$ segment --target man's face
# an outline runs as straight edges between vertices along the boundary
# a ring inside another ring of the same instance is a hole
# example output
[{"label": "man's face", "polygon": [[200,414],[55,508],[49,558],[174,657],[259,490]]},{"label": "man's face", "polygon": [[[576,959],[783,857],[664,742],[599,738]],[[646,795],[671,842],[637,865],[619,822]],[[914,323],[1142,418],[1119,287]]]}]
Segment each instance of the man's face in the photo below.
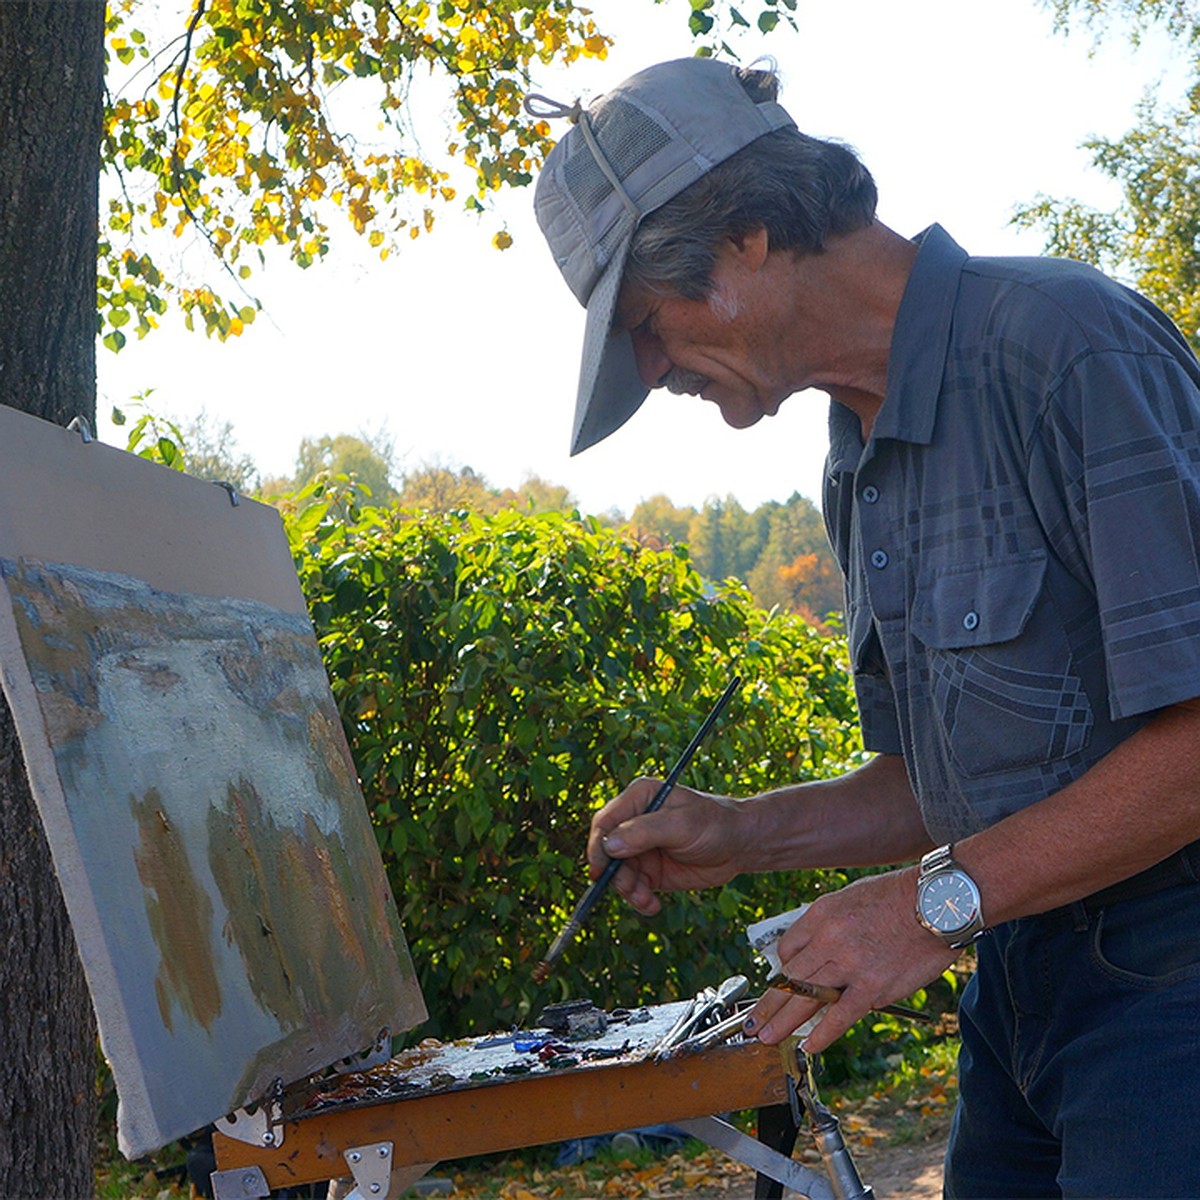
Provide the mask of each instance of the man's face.
[{"label": "man's face", "polygon": [[746,269],[745,249],[728,245],[718,252],[710,295],[702,300],[626,285],[619,295],[613,329],[630,333],[640,377],[649,388],[666,387],[674,393],[694,394],[718,405],[725,423],[742,429],[775,412],[791,390],[777,377],[777,357],[769,344],[770,310],[763,292],[764,272]]}]

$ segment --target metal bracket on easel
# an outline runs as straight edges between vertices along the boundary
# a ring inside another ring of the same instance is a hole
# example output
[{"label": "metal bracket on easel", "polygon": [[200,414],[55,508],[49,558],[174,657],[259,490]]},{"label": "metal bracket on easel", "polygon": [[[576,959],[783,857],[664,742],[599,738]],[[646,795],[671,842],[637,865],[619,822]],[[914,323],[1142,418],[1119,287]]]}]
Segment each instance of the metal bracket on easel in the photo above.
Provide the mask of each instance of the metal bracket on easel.
[{"label": "metal bracket on easel", "polygon": [[355,1188],[345,1200],[384,1200],[389,1194],[391,1185],[393,1144],[390,1140],[344,1150],[343,1154],[355,1182]]},{"label": "metal bracket on easel", "polygon": [[233,484],[226,481],[212,481],[214,485],[226,491],[232,507],[237,507],[240,503],[240,496]]},{"label": "metal bracket on easel", "polygon": [[392,1040],[389,1028],[383,1028],[372,1045],[358,1054],[346,1056],[335,1065],[336,1074],[365,1071],[389,1061],[392,1055]]},{"label": "metal bracket on easel", "polygon": [[262,1168],[255,1166],[211,1172],[210,1181],[214,1200],[258,1200],[271,1194]]},{"label": "metal bracket on easel", "polygon": [[279,1089],[274,1089],[275,1093],[259,1102],[256,1106],[240,1109],[214,1122],[215,1128],[226,1137],[247,1144],[261,1147],[276,1148],[282,1145],[284,1140],[284,1128],[281,1115],[281,1103],[277,1093]]},{"label": "metal bracket on easel", "polygon": [[81,439],[84,444],[89,444],[95,441],[91,426],[87,418],[81,414],[75,416],[66,426],[67,431],[78,433]]}]

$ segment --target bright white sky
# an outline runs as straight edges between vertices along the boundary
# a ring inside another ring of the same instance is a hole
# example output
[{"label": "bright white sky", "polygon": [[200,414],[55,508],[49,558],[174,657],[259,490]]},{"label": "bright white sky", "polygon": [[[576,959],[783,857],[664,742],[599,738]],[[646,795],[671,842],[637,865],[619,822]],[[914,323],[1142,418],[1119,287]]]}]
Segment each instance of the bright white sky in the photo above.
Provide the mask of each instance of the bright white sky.
[{"label": "bright white sky", "polygon": [[[567,452],[584,315],[558,275],[532,218],[532,188],[501,197],[496,208],[516,240],[506,253],[490,248],[497,218],[442,217],[436,230],[383,263],[351,234],[324,264],[300,272],[281,258],[255,281],[266,311],[241,339],[222,344],[185,331],[179,320],[115,355],[99,347],[100,436],[122,446],[125,434],[107,423],[109,408],[150,387],[156,408],[184,420],[204,409],[213,419],[232,422],[239,445],[266,475],[291,475],[301,438],[386,429],[402,470],[429,464],[473,467],[497,487],[514,486],[530,473],[569,487],[585,511],[630,510],[643,498],[664,492],[677,504],[701,505],[708,496],[734,494],[747,509],[798,491],[819,499],[827,400],[815,391],[794,395],[777,416],[746,432],[727,429],[712,405],[655,392],[622,431],[573,460]],[[1135,52],[1117,32],[1094,50],[1089,34],[1054,35],[1050,13],[1032,0],[825,0],[799,0],[799,35],[781,27],[768,39],[755,34],[736,43],[743,63],[770,52],[784,80],[783,102],[805,132],[844,139],[858,149],[879,183],[881,220],[908,235],[937,220],[973,254],[1039,254],[1041,237],[1009,226],[1013,206],[1041,192],[1112,205],[1116,190],[1091,169],[1079,143],[1092,134],[1117,136],[1131,126],[1136,102],[1169,69],[1180,79],[1183,66],[1164,41],[1152,38]],[[535,89],[559,99],[591,98],[647,64],[693,52],[685,27],[687,0],[593,0],[596,21],[617,40],[607,60],[544,73]],[[1162,99],[1172,102],[1181,91],[1167,83]]]}]

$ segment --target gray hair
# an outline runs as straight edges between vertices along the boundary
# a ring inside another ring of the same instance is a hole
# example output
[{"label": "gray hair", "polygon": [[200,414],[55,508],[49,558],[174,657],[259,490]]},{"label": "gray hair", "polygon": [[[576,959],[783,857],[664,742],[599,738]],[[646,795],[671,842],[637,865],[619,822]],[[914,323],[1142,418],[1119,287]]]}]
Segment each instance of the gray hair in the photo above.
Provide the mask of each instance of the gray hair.
[{"label": "gray hair", "polygon": [[[819,140],[788,127],[762,136],[714,168],[680,194],[645,217],[636,229],[624,274],[624,282],[658,291],[665,288],[689,299],[704,299],[710,291],[716,248],[724,237],[741,237],[761,227],[767,231],[771,249],[791,249],[797,253],[821,253],[829,235],[847,233],[874,222],[878,191],[871,175],[852,150],[841,143]],[[739,70],[740,82],[756,103],[775,99],[779,89],[774,71]]]}]

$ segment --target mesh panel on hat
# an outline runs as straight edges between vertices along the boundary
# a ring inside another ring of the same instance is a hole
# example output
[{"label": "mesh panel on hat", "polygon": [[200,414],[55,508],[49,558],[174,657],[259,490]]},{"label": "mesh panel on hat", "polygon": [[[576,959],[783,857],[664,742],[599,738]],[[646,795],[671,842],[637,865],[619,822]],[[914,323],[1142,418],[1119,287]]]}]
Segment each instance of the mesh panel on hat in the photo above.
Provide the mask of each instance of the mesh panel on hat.
[{"label": "mesh panel on hat", "polygon": [[[636,107],[618,99],[612,99],[590,118],[593,132],[609,163],[620,179],[627,179],[640,166],[672,141],[670,133]],[[574,201],[588,218],[614,190],[581,138],[577,139],[575,152],[563,166],[564,182]]]}]

